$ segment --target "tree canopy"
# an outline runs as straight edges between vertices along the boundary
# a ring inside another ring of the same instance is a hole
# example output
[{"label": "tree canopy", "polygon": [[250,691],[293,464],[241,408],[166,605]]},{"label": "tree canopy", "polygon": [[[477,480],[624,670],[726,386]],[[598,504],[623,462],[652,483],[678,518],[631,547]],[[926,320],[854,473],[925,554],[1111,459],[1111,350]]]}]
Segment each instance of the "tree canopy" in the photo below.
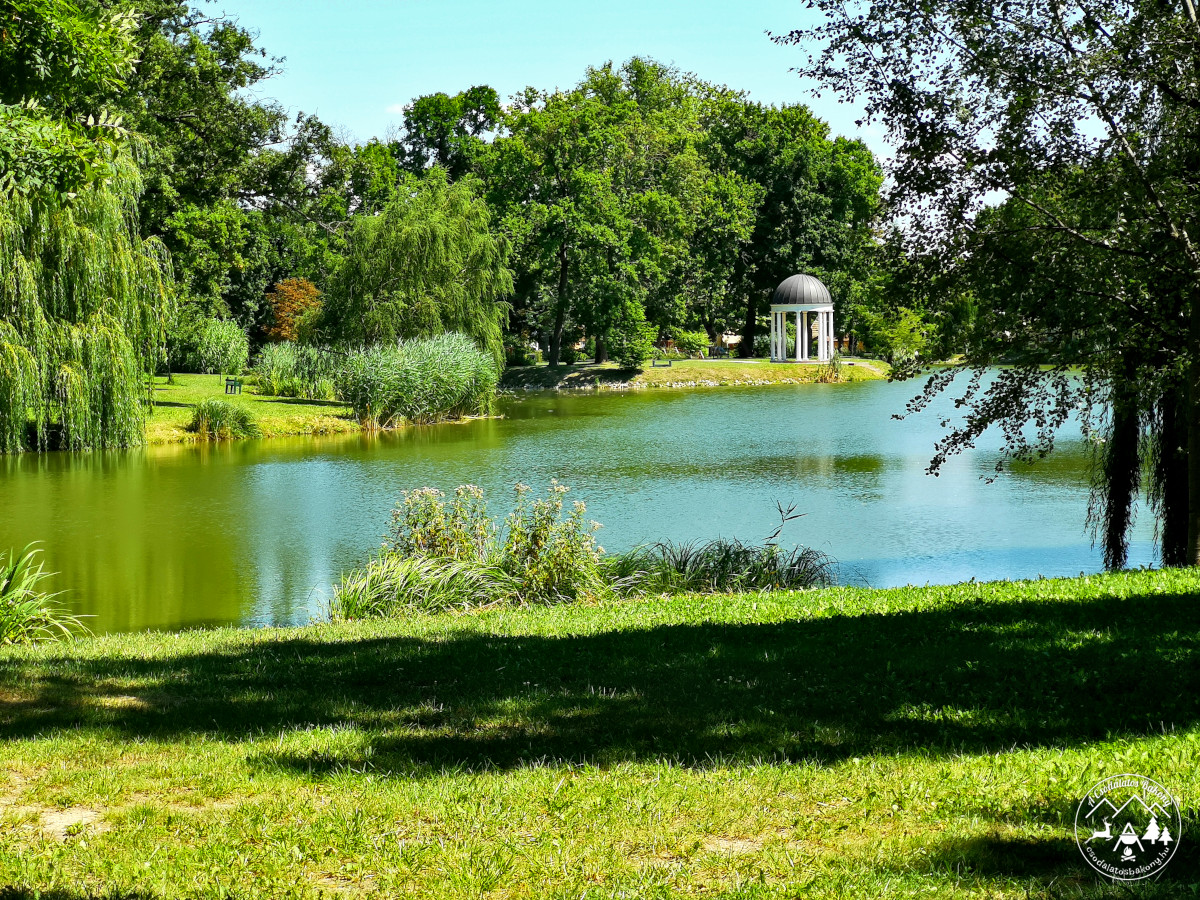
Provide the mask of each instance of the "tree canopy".
[{"label": "tree canopy", "polygon": [[[1168,564],[1200,564],[1200,181],[1195,177],[1200,141],[1200,32],[1193,3],[1168,4],[1146,0],[1025,0],[997,5],[814,1],[827,17],[825,25],[779,37],[784,42],[816,48],[800,72],[816,77],[844,98],[863,102],[869,119],[884,122],[897,149],[889,202],[906,219],[911,243],[944,272],[959,270],[980,299],[980,318],[970,333],[963,368],[975,370],[960,401],[969,414],[939,447],[935,465],[995,425],[1004,432],[1009,456],[1034,456],[1050,451],[1055,431],[1078,409],[1090,410],[1097,429],[1097,516],[1110,565],[1120,565],[1143,466],[1149,471],[1163,557]],[[917,407],[953,381],[953,368],[933,377]],[[980,378],[984,367],[1000,360],[1014,364],[995,379]],[[1082,381],[1069,376],[1075,365],[1086,374]]]},{"label": "tree canopy", "polygon": [[407,175],[402,188],[377,215],[357,217],[346,241],[345,259],[329,283],[318,332],[328,340],[364,346],[454,331],[469,335],[500,364],[503,358],[501,327],[504,308],[501,301],[512,289],[512,274],[506,266],[507,244],[490,230],[490,213],[470,181],[450,182],[442,169],[434,169],[423,179]]}]

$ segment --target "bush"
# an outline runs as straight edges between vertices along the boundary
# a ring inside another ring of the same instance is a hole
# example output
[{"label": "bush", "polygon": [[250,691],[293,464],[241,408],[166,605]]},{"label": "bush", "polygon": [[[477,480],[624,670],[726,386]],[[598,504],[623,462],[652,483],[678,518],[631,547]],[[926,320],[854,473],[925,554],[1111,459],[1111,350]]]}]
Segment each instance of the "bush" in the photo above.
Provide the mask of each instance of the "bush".
[{"label": "bush", "polygon": [[529,342],[523,338],[519,337],[514,340],[505,343],[505,362],[507,367],[519,367],[536,365],[543,361],[540,350],[536,350],[529,346]]},{"label": "bush", "polygon": [[260,392],[272,396],[291,397],[315,400],[332,400],[336,398],[335,382],[341,360],[328,350],[289,343],[266,344],[261,350],[255,365],[255,376]]},{"label": "bush", "polygon": [[360,569],[343,577],[334,590],[331,614],[336,618],[392,615],[405,610],[431,610],[501,603],[549,603],[610,594],[599,567],[602,550],[594,543],[595,523],[585,521],[586,506],[579,501],[565,518],[563,514],[563,496],[569,489],[552,481],[547,498],[530,499],[528,486],[517,484],[517,504],[500,529],[488,516],[482,491],[474,485],[461,485],[448,505],[442,492],[428,488],[407,492],[394,512],[391,530],[381,552]]},{"label": "bush", "polygon": [[351,353],[340,368],[336,380],[337,392],[354,410],[360,421],[369,427],[387,427],[403,422],[426,423],[489,412],[494,401],[498,376],[493,359],[465,335],[450,333],[427,339],[409,341],[397,346],[380,346]]},{"label": "bush", "polygon": [[219,440],[260,436],[261,432],[250,413],[245,407],[219,398],[208,398],[196,404],[187,430],[198,434],[202,440]]},{"label": "bush", "polygon": [[240,376],[247,367],[249,356],[249,343],[246,334],[235,322],[213,318],[188,319],[184,317],[177,325],[168,342],[168,361],[172,371]]},{"label": "bush", "polygon": [[44,592],[39,585],[51,574],[44,572],[44,563],[36,557],[42,551],[29,544],[18,554],[11,551],[5,556],[0,556],[0,645],[33,643],[43,640],[72,638],[77,630],[87,632],[86,628],[77,617],[67,614],[53,600],[58,595]]},{"label": "bush", "polygon": [[657,335],[657,329],[643,320],[631,316],[617,323],[609,334],[609,345],[610,357],[623,369],[640,369],[654,354],[654,341]]},{"label": "bush", "polygon": [[711,343],[706,332],[702,331],[680,332],[676,334],[674,339],[676,348],[682,353],[691,357],[700,357],[707,349]]}]

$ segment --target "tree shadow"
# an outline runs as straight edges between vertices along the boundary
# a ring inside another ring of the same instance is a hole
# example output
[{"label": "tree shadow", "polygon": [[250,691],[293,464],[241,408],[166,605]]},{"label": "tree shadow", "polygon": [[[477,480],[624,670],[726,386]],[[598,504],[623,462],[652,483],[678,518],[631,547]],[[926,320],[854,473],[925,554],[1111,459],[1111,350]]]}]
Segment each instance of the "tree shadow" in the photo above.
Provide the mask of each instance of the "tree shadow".
[{"label": "tree shadow", "polygon": [[355,726],[367,742],[353,751],[309,754],[281,749],[254,762],[320,774],[358,766],[417,775],[450,767],[481,770],[552,761],[606,764],[645,758],[703,765],[710,761],[809,760],[830,764],[852,756],[916,748],[944,754],[1002,752],[1015,746],[1060,746],[1195,727],[1200,718],[1200,604],[1194,596],[1147,596],[999,604],[977,601],[934,610],[746,624],[704,623],[560,636],[491,634],[465,629],[429,641],[413,637],[337,640],[325,629],[255,646],[166,658],[45,656],[0,660],[0,738],[16,739],[74,729],[115,729],[131,737],[167,737],[202,732],[234,740],[288,729]]},{"label": "tree shadow", "polygon": [[262,395],[253,395],[263,403],[293,405],[333,407],[340,409],[346,409],[346,404],[339,401],[277,397],[269,399]]}]

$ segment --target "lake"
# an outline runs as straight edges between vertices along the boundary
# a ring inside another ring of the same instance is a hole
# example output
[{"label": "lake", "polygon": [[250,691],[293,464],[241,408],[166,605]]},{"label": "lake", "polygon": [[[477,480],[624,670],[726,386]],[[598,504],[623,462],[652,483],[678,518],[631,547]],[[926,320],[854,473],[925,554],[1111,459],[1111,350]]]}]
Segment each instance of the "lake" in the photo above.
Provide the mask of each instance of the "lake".
[{"label": "lake", "polygon": [[[0,456],[0,549],[40,540],[65,600],[96,632],[181,628],[221,624],[302,624],[324,613],[331,581],[378,546],[400,491],[429,485],[450,492],[461,482],[482,485],[496,514],[507,512],[516,481],[543,490],[552,477],[572,488],[568,498],[586,500],[589,517],[603,523],[599,542],[611,551],[657,540],[687,541],[723,536],[761,542],[778,524],[777,502],[805,514],[785,529],[783,542],[810,545],[837,559],[841,582],[879,586],[1070,575],[1101,570],[1101,557],[1085,532],[1087,450],[1077,430],[1067,431],[1052,458],[986,483],[996,460],[995,442],[952,460],[937,478],[924,474],[940,429],[936,412],[895,421],[916,384],[863,383],[567,395],[535,394],[501,401],[502,418],[414,428],[381,434],[151,447],[129,452]],[[1153,522],[1144,515],[1131,542],[1130,565],[1154,564]]]}]

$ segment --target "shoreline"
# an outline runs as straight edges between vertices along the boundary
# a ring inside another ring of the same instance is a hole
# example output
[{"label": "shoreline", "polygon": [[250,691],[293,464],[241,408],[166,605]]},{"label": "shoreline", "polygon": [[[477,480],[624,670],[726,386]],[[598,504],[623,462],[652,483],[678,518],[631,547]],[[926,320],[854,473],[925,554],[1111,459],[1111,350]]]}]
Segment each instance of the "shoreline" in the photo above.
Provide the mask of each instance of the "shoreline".
[{"label": "shoreline", "polygon": [[[649,366],[639,371],[618,369],[614,364],[578,364],[551,369],[546,365],[507,368],[501,375],[498,388],[499,394],[516,395],[538,392],[576,393],[595,391],[678,390],[724,387],[748,387],[818,383],[829,369],[825,364],[772,363],[760,360],[674,360],[671,366]],[[185,429],[196,403],[207,398],[222,399],[248,408],[261,432],[257,439],[363,433],[369,431],[353,417],[349,407],[341,402],[278,397],[254,393],[248,383],[240,394],[224,394],[224,375],[176,373],[172,384],[163,375],[154,378],[155,404],[146,422],[145,446],[225,442],[203,440]],[[841,361],[839,384],[887,379],[887,365],[877,360],[855,359]],[[460,417],[439,424],[470,421],[478,417]],[[411,427],[408,423],[386,431]],[[228,438],[233,441],[250,438]]]},{"label": "shoreline", "polygon": [[822,383],[847,383],[888,379],[889,367],[883,361],[861,358],[843,359],[838,367],[836,380],[830,380],[830,368],[827,364],[809,363],[774,363],[761,359],[739,360],[682,359],[671,361],[671,365],[649,365],[640,370],[619,369],[614,363],[578,363],[552,368],[545,364],[506,368],[500,379],[500,390],[512,393],[544,391],[575,392],[602,390],[688,389],[693,388],[784,385]]}]

